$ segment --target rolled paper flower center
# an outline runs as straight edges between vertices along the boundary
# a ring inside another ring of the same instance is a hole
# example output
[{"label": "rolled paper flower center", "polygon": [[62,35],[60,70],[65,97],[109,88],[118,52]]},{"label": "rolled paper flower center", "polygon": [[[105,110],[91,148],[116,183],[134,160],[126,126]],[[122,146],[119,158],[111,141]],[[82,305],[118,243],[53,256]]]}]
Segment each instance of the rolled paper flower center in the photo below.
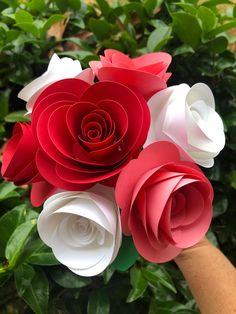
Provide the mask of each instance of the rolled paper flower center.
[{"label": "rolled paper flower center", "polygon": [[100,138],[100,133],[98,129],[92,129],[88,131],[87,136],[89,140],[94,141],[95,141]]},{"label": "rolled paper flower center", "polygon": [[102,149],[111,144],[115,142],[115,123],[109,114],[105,111],[100,109],[96,109],[84,116],[81,123],[81,127],[80,131],[78,135],[78,139],[85,149],[90,150],[97,150]]},{"label": "rolled paper flower center", "polygon": [[61,237],[67,245],[77,247],[82,247],[87,246],[96,241],[99,245],[103,245],[105,238],[105,230],[97,225],[96,223],[84,217],[72,215],[64,217],[61,222],[58,228],[58,232],[63,236]]},{"label": "rolled paper flower center", "polygon": [[173,195],[172,199],[172,203],[171,218],[172,218],[176,217],[179,213],[180,212],[185,208],[185,195],[179,191]]}]

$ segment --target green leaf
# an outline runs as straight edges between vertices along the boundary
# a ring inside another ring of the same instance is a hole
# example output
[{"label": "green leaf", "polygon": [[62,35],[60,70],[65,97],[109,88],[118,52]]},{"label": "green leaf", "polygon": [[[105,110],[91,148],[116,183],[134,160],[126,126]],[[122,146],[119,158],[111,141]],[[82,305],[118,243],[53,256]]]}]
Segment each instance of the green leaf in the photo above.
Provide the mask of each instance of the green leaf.
[{"label": "green leaf", "polygon": [[22,252],[22,250],[30,234],[34,231],[36,226],[36,222],[34,221],[28,221],[24,223],[23,223],[16,228],[11,236],[8,241],[6,246],[5,255],[9,262],[10,268],[14,268]]},{"label": "green leaf", "polygon": [[232,170],[229,174],[228,176],[230,183],[231,187],[235,189],[236,191],[236,170]]},{"label": "green leaf", "polygon": [[104,40],[103,42],[103,46],[106,48],[113,49],[117,50],[122,51],[122,46],[119,42],[115,42],[111,40]]},{"label": "green leaf", "polygon": [[7,281],[11,278],[12,274],[13,273],[8,271],[3,273],[1,271],[0,274],[0,288],[4,286]]},{"label": "green leaf", "polygon": [[1,12],[2,16],[10,18],[10,19],[15,20],[15,14],[12,13],[14,12],[13,9],[10,7],[9,7],[5,9]]},{"label": "green leaf", "polygon": [[157,282],[159,282],[165,287],[171,291],[175,293],[177,293],[176,289],[171,278],[168,273],[164,270],[164,268],[155,269],[149,268],[151,269],[143,269],[142,272],[144,277],[150,282],[155,285],[156,285]]},{"label": "green leaf", "polygon": [[193,48],[189,46],[184,44],[185,45],[180,46],[176,49],[175,50],[173,54],[173,56],[188,54],[190,53],[193,54],[194,52]]},{"label": "green leaf", "polygon": [[219,34],[223,33],[236,27],[236,20],[233,21],[225,24],[224,24],[214,29],[208,33],[208,37],[211,38],[217,36]]},{"label": "green leaf", "polygon": [[36,314],[46,314],[48,313],[47,309],[48,305],[49,291],[48,281],[47,278],[44,273],[39,267],[35,272],[35,274],[31,281],[29,285],[25,290],[22,296],[23,300],[29,305],[34,312]]},{"label": "green leaf", "polygon": [[9,194],[11,194],[13,190],[14,191],[17,187],[11,182],[3,181],[0,185],[0,201],[2,201],[9,198]]},{"label": "green leaf", "polygon": [[235,127],[236,125],[236,112],[234,112],[228,115],[224,116],[224,123],[226,124],[227,128]]},{"label": "green leaf", "polygon": [[157,29],[156,29],[152,32],[148,38],[147,45],[148,50],[151,52],[159,51],[166,43],[171,37],[170,37],[172,30],[172,28],[168,26],[163,23],[160,23],[160,24]]},{"label": "green leaf", "polygon": [[183,9],[185,9],[183,10],[191,14],[195,15],[197,11],[196,6],[190,3],[176,3],[176,5],[177,5]]},{"label": "green leaf", "polygon": [[110,308],[109,299],[107,293],[104,289],[98,289],[94,290],[90,293],[88,303],[87,310],[87,314],[109,314],[110,310]]},{"label": "green leaf", "polygon": [[46,8],[46,5],[44,0],[31,0],[29,4],[28,3],[29,8],[33,11],[39,12],[43,12]]},{"label": "green leaf", "polygon": [[66,18],[65,17],[64,15],[54,14],[56,15],[51,15],[47,21],[45,22],[41,31],[41,34],[47,33],[45,32],[54,24]]},{"label": "green leaf", "polygon": [[177,35],[184,43],[189,45],[194,49],[196,49],[200,42],[202,31],[198,21],[196,17],[190,14],[182,12],[178,12],[176,13],[172,13],[173,23],[173,28]]},{"label": "green leaf", "polygon": [[157,12],[157,11],[160,7],[164,1],[165,0],[145,0],[144,3],[144,7],[149,15],[151,15]]},{"label": "green leaf", "polygon": [[87,63],[92,60],[98,60],[97,55],[94,55],[92,52],[88,51],[83,51],[77,50],[79,51],[68,51],[60,53],[57,54],[60,56],[67,56],[75,59],[79,59],[82,63],[82,61]]},{"label": "green leaf", "polygon": [[68,10],[72,10],[71,9],[76,11],[80,9],[81,7],[81,1],[79,0],[55,0],[56,4],[60,11],[64,12]]},{"label": "green leaf", "polygon": [[10,29],[8,33],[7,31],[6,43],[11,43],[16,40],[18,39],[16,38],[20,38],[20,34],[22,37],[21,31],[15,29],[11,29],[11,31]]},{"label": "green leaf", "polygon": [[3,136],[1,135],[5,132],[5,128],[4,123],[0,123],[0,136]]},{"label": "green leaf", "polygon": [[228,207],[228,199],[224,197],[221,197],[217,195],[217,197],[215,197],[213,205],[213,216],[214,218],[219,216],[225,213]]},{"label": "green leaf", "polygon": [[16,26],[17,26],[23,30],[27,32],[31,33],[36,37],[38,37],[39,33],[39,31],[35,24],[34,26],[34,21],[32,16],[29,12],[22,10],[19,11],[15,13]]},{"label": "green leaf", "polygon": [[8,26],[4,23],[0,22],[0,29],[4,30],[5,32],[4,33],[9,31],[9,30]]},{"label": "green leaf", "polygon": [[90,47],[87,42],[77,37],[70,37],[68,38],[64,38],[65,42],[68,41],[73,43],[77,45],[81,48],[88,51],[86,52],[89,52],[91,50],[92,53],[91,45]]},{"label": "green leaf", "polygon": [[27,262],[31,264],[40,265],[50,266],[51,265],[57,265],[61,263],[55,258],[51,248],[47,246],[39,239],[37,243],[38,244],[37,246],[29,256],[27,259]]},{"label": "green leaf", "polygon": [[[193,299],[192,293],[191,292],[186,281],[181,279],[179,279],[176,283],[178,292],[182,294],[184,297],[186,301],[191,302]],[[161,300],[160,298],[159,300]]]},{"label": "green leaf", "polygon": [[228,41],[226,37],[222,36],[218,37],[216,37],[216,38],[212,40],[207,42],[206,44],[209,49],[215,53],[221,53],[225,51],[227,49],[228,45]]},{"label": "green leaf", "polygon": [[59,267],[61,268],[56,268],[51,271],[50,274],[53,280],[59,285],[65,288],[81,288],[86,286],[90,284],[91,282],[91,278],[81,277],[75,274],[68,269],[64,267]]},{"label": "green leaf", "polygon": [[33,17],[29,12],[22,10],[21,10],[15,13],[15,19],[17,24],[26,23],[32,24],[33,22]]},{"label": "green leaf", "polygon": [[103,275],[104,283],[106,284],[110,281],[112,277],[115,272],[115,270],[111,265],[109,266],[103,271]]},{"label": "green leaf", "polygon": [[99,6],[101,10],[102,14],[106,19],[108,18],[110,13],[111,13],[111,9],[107,1],[103,0],[97,0],[96,2]]},{"label": "green leaf", "polygon": [[60,11],[61,10],[63,12],[65,12],[67,10],[68,6],[68,1],[66,0],[55,0],[56,4]]},{"label": "green leaf", "polygon": [[209,7],[213,7],[219,4],[232,4],[231,0],[209,0],[211,1],[207,1],[203,3],[204,6]]},{"label": "green leaf", "polygon": [[137,259],[138,259],[139,255],[134,245],[131,237],[127,237],[123,236],[122,241],[122,245],[115,260],[114,261],[111,266],[115,269],[121,271],[125,271],[134,264]]},{"label": "green leaf", "polygon": [[140,20],[140,23],[144,25],[147,21],[147,17],[148,18],[145,10],[142,4],[136,1],[134,1],[129,3],[128,3],[123,6],[124,12],[129,20],[132,20],[133,13],[137,14]]},{"label": "green leaf", "polygon": [[15,270],[14,274],[15,282],[17,290],[17,292],[22,298],[22,296],[25,291],[30,285],[32,280],[35,275],[35,272],[33,267],[27,264],[22,264]]},{"label": "green leaf", "polygon": [[133,287],[128,296],[127,301],[128,302],[132,302],[143,296],[143,295],[145,292],[148,285],[148,283],[146,279],[144,278],[141,270],[137,268],[133,267],[130,272],[130,280],[132,287]]},{"label": "green leaf", "polygon": [[75,11],[76,11],[80,10],[81,6],[81,1],[79,0],[68,0],[70,8],[74,10]]},{"label": "green leaf", "polygon": [[155,313],[162,314],[196,314],[199,312],[194,310],[189,309],[184,305],[178,302],[174,301],[170,301],[164,300],[166,301],[155,300],[153,299],[150,306],[148,314],[157,314]]},{"label": "green leaf", "polygon": [[39,31],[37,27],[33,24],[29,23],[16,23],[18,24],[14,24],[18,27],[26,32],[27,32],[31,33],[34,37],[38,37],[39,35]]},{"label": "green leaf", "polygon": [[17,226],[18,224],[22,223],[24,214],[25,212],[25,205],[21,205],[19,206],[14,208],[10,211],[6,213],[2,216],[0,218],[0,228],[1,232],[0,241],[0,256],[4,256],[5,251],[5,247],[11,235]]},{"label": "green leaf", "polygon": [[10,90],[6,90],[6,91],[1,93],[0,96],[0,120],[4,119],[4,118],[7,114],[8,113],[9,101]]},{"label": "green leaf", "polygon": [[7,115],[4,120],[7,122],[13,123],[18,122],[29,122],[30,120],[29,116],[26,116],[26,111],[17,111],[13,112]]},{"label": "green leaf", "polygon": [[123,45],[130,55],[134,54],[137,48],[137,44],[136,40],[132,36],[128,34],[129,33],[125,31],[123,32],[122,32],[120,37],[120,41]]},{"label": "green leaf", "polygon": [[197,16],[199,20],[201,25],[204,32],[207,33],[216,27],[217,23],[217,18],[214,12],[208,8],[203,6],[200,6],[197,13]]},{"label": "green leaf", "polygon": [[91,18],[89,21],[89,26],[91,30],[97,38],[97,39],[101,41],[110,37],[111,31],[111,26],[107,21],[103,20],[102,20]]}]

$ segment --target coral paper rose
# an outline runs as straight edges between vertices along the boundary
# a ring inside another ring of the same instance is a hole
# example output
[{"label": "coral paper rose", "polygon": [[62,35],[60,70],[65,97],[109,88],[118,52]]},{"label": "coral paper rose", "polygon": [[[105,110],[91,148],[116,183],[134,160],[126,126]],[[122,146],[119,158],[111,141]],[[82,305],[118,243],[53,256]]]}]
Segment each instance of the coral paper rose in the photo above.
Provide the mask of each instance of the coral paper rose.
[{"label": "coral paper rose", "polygon": [[224,127],[221,119],[215,110],[215,104],[214,97],[209,87],[205,84],[201,83],[197,83],[190,88],[187,84],[182,84],[170,87],[156,94],[147,102],[151,113],[151,125],[145,146],[158,140],[167,140],[175,143],[182,147],[185,151],[189,153],[196,163],[205,167],[211,167],[214,163],[214,159],[224,147],[225,143]]},{"label": "coral paper rose", "polygon": [[100,191],[95,191],[79,192],[63,192],[53,195],[45,202],[44,207],[38,219],[37,225],[40,237],[47,245],[51,247],[56,258],[73,272],[82,276],[93,276],[100,273],[113,261],[117,254],[121,243],[121,229],[119,217],[119,211],[115,202]]},{"label": "coral paper rose", "polygon": [[134,89],[142,94],[147,100],[156,92],[166,88],[166,82],[171,74],[166,72],[168,67],[171,62],[171,57],[169,54],[162,52],[151,53],[131,59],[126,55],[116,50],[108,49],[105,52],[105,56],[100,56],[100,61],[91,61],[90,66],[98,77],[100,81],[109,80],[119,82]]},{"label": "coral paper rose", "polygon": [[128,161],[136,156],[145,141],[150,124],[150,115],[147,104],[141,95],[137,95],[131,90],[125,86],[115,82],[99,82],[91,85],[79,79],[65,79],[52,84],[45,89],[36,100],[32,114],[32,126],[34,135],[38,142],[40,147],[36,157],[37,166],[42,176],[51,184],[65,190],[84,190],[99,182],[113,186],[117,175]]},{"label": "coral paper rose", "polygon": [[13,134],[5,146],[2,158],[2,166],[1,171],[3,178],[9,181],[13,181],[17,185],[27,184],[43,180],[39,173],[35,162],[35,158],[37,149],[37,145],[34,139],[32,132],[31,125],[26,123],[16,123],[13,130]]},{"label": "coral paper rose", "polygon": [[121,215],[122,229],[125,235],[132,235],[134,243],[139,253],[147,260],[153,262],[166,262],[177,256],[182,249],[192,246],[200,240],[206,232],[210,224],[212,216],[212,208],[213,190],[208,180],[201,171],[194,163],[186,161],[181,161],[177,145],[167,142],[161,141],[150,145],[142,151],[137,159],[131,161],[123,170],[118,179],[115,192],[117,202],[121,210]]}]

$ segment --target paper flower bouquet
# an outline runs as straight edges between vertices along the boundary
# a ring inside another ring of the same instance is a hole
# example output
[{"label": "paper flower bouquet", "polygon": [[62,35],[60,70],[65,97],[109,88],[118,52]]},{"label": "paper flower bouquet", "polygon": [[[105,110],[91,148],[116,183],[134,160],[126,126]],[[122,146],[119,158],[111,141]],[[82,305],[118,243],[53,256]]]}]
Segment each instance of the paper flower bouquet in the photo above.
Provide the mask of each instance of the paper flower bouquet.
[{"label": "paper flower bouquet", "polygon": [[54,54],[45,73],[22,89],[18,96],[27,102],[26,106],[31,123],[15,123],[12,138],[6,144],[2,159],[2,175],[6,180],[13,181],[16,185],[31,184],[31,201],[34,206],[43,206],[37,224],[40,237],[52,250],[56,258],[73,272],[83,276],[93,276],[102,272],[112,263],[116,263],[121,251],[127,260],[124,264],[129,267],[139,255],[148,261],[158,263],[169,261],[177,256],[182,250],[195,244],[204,236],[210,225],[212,213],[213,190],[210,183],[198,166],[209,167],[213,166],[214,158],[224,147],[225,139],[222,120],[216,112],[213,94],[208,86],[200,82],[191,87],[186,84],[167,87],[167,81],[170,76],[167,70],[172,58],[169,54],[160,52],[147,54],[133,59],[118,51],[107,49],[99,61],[90,61],[90,68],[82,70],[80,63],[69,58],[60,58]]}]

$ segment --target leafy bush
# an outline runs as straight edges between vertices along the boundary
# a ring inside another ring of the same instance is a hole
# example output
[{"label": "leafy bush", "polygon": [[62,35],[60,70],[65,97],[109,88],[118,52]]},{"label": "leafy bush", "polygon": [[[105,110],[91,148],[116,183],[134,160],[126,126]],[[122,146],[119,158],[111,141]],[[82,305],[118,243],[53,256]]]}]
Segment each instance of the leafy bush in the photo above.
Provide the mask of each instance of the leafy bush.
[{"label": "leafy bush", "polygon": [[[77,0],[33,0],[29,1],[13,0],[3,0],[0,4],[1,15],[0,19],[0,71],[1,75],[0,88],[0,135],[2,148],[11,134],[13,122],[28,120],[24,115],[25,103],[17,98],[17,94],[22,87],[45,70],[50,55],[55,51],[60,55],[79,59],[84,67],[88,66],[88,62],[95,59],[107,48],[114,48],[133,56],[161,50],[169,52],[173,57],[171,68],[172,76],[168,84],[206,82],[215,94],[217,110],[224,120],[227,142],[224,151],[216,158],[214,167],[204,171],[211,181],[215,189],[214,216],[211,229],[208,235],[211,241],[218,245],[232,262],[236,264],[236,210],[235,206],[236,174],[235,166],[236,154],[236,71],[235,41],[236,37],[236,6],[230,1],[208,0],[199,5],[195,0],[176,1],[150,0],[124,1],[114,1],[110,4],[104,0],[86,4]],[[0,186],[0,296],[0,313],[7,313],[89,313],[161,313],[200,313],[182,276],[174,263],[159,265],[150,264],[140,258],[128,272],[116,271],[114,265],[109,267],[102,275],[92,278],[82,278],[73,274],[57,262],[49,248],[42,243],[37,234],[36,223],[40,208],[32,208],[28,198],[29,186],[16,187],[12,183],[1,181]]]}]

